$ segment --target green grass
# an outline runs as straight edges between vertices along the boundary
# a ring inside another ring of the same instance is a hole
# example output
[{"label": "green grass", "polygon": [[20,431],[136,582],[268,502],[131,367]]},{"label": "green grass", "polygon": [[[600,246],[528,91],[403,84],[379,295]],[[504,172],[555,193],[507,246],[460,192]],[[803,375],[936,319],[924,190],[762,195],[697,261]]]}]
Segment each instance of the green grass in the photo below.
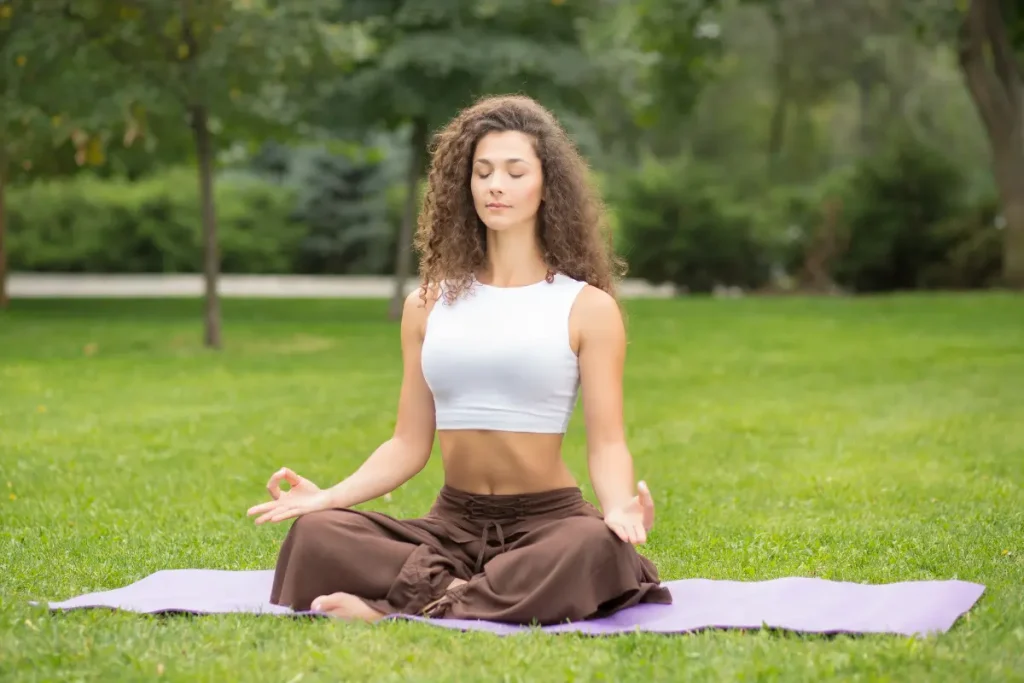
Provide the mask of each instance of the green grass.
[{"label": "green grass", "polygon": [[[17,302],[0,319],[0,680],[246,680],[820,680],[1024,680],[1024,298],[990,295],[842,299],[631,301],[626,417],[638,474],[651,483],[660,512],[647,550],[666,578],[700,577],[752,580],[794,575],[869,582],[961,578],[988,586],[979,604],[946,635],[921,639],[891,636],[817,637],[766,631],[596,638],[534,634],[505,639],[400,622],[373,626],[244,616],[154,617],[96,611],[51,615],[26,603],[122,586],[164,567],[271,568],[286,526],[254,527],[244,510],[264,498],[265,479],[284,464],[326,486],[349,473],[390,433],[400,372],[397,326],[384,321],[384,301],[225,301],[226,350],[216,354],[201,349],[198,301]],[[442,481],[436,457],[424,473],[374,508],[398,515],[422,514]],[[583,429],[578,414],[568,437],[566,458],[585,482]]]}]

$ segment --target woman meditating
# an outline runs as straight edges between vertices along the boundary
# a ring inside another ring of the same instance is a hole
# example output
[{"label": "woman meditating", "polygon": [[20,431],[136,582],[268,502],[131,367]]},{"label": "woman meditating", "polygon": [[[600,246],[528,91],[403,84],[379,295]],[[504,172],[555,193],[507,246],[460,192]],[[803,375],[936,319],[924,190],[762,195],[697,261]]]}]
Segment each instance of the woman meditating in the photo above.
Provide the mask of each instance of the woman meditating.
[{"label": "woman meditating", "polygon": [[[349,619],[373,620],[392,614],[546,624],[600,617],[641,602],[672,602],[653,564],[633,547],[646,541],[654,519],[653,500],[645,484],[636,485],[623,425],[624,324],[613,288],[620,264],[605,237],[603,207],[588,183],[586,166],[553,115],[528,97],[487,97],[459,114],[436,138],[417,235],[422,283],[406,300],[400,329],[404,369],[394,432],[352,475],[325,491],[284,467],[267,482],[272,500],[249,509],[257,524],[296,518],[280,550],[270,601],[299,610],[309,609]],[[402,519],[353,507],[393,491],[421,471],[428,462],[436,432],[440,447],[445,481],[432,508],[422,518]],[[579,396],[583,401],[589,474],[601,511],[586,501],[561,456],[562,439]]]}]

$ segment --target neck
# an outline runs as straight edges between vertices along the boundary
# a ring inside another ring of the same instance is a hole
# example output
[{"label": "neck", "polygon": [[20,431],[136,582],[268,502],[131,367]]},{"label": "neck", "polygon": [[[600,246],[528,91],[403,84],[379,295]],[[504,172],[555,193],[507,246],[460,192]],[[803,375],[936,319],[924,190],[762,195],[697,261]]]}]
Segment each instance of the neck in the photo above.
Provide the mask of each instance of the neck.
[{"label": "neck", "polygon": [[538,282],[546,276],[548,272],[539,243],[536,237],[536,228],[534,223],[520,228],[505,229],[499,232],[487,229],[486,240],[489,284],[497,286],[521,286]]}]

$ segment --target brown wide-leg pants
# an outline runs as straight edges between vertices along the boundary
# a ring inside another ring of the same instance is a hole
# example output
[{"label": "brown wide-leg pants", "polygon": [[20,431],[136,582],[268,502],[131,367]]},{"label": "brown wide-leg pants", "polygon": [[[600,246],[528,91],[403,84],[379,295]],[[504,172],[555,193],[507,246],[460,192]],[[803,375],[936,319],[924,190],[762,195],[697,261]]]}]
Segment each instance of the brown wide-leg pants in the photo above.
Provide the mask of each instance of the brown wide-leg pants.
[{"label": "brown wide-leg pants", "polygon": [[[399,520],[381,513],[346,509],[324,510],[297,518],[280,549],[270,602],[305,611],[316,597],[340,591],[355,595],[383,614],[417,614],[440,618],[482,619],[523,624],[548,624],[603,616],[640,602],[671,603],[671,594],[660,582],[655,566],[605,526],[600,512],[585,500],[577,487],[523,495],[474,495],[445,486],[427,515],[421,518]],[[448,585],[457,577],[468,582],[447,592]]]}]

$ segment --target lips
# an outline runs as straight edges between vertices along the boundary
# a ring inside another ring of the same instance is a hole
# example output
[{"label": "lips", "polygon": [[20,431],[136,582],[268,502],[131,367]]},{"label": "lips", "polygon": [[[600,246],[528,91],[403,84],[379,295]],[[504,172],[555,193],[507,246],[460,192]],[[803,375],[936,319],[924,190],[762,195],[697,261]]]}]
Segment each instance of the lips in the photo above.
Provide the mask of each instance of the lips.
[{"label": "lips", "polygon": [[511,208],[507,205],[506,205],[499,203],[490,203],[486,205],[489,208]]}]

